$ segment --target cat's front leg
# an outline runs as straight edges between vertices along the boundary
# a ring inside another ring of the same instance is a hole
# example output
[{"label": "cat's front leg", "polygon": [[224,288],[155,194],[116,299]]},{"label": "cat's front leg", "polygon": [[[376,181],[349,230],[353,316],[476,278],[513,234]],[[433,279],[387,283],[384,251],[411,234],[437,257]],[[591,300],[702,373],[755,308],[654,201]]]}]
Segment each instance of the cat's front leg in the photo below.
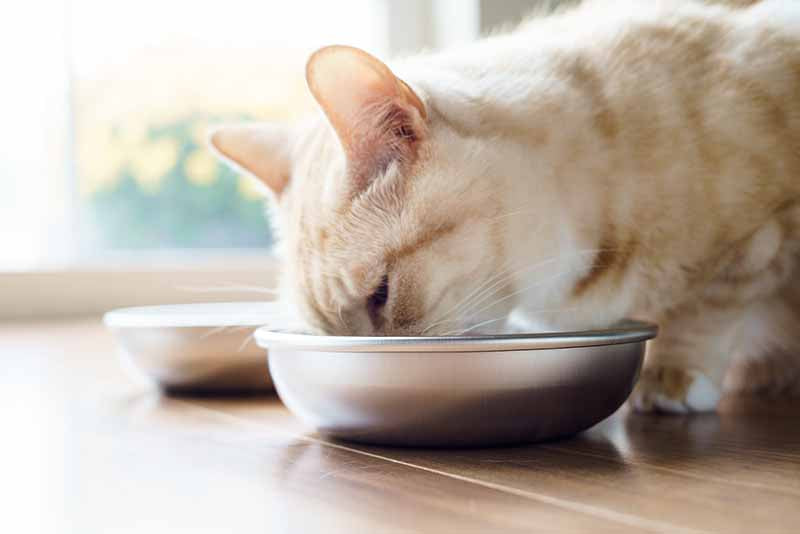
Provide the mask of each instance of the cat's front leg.
[{"label": "cat's front leg", "polygon": [[680,366],[658,365],[648,365],[643,371],[629,401],[633,409],[640,412],[658,412],[682,414],[715,411],[720,398],[720,389],[703,371]]},{"label": "cat's front leg", "polygon": [[722,385],[730,359],[730,355],[721,339],[721,332],[728,324],[724,317],[691,313],[696,310],[685,310],[681,317],[662,323],[659,337],[651,343],[640,378],[629,400],[631,407],[638,412],[690,413],[715,411],[721,396]]}]

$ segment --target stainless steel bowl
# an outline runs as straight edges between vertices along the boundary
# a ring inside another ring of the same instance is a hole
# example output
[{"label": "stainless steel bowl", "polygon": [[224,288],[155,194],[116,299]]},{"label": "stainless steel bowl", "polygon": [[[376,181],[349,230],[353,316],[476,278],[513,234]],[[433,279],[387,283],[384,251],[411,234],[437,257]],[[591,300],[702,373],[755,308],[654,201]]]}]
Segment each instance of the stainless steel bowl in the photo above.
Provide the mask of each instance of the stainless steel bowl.
[{"label": "stainless steel bowl", "polygon": [[601,421],[621,406],[631,392],[642,363],[646,342],[658,333],[655,325],[631,321],[607,330],[559,333],[460,337],[352,337],[318,336],[272,331],[265,327],[256,331],[256,342],[269,350],[269,367],[277,392],[288,408],[321,433],[336,438],[383,445],[451,447],[496,445],[538,441],[575,434]]},{"label": "stainless steel bowl", "polygon": [[253,332],[260,326],[268,322],[276,313],[275,303],[265,302],[237,302],[152,306],[125,308],[108,312],[104,317],[104,322],[114,335],[125,364],[169,392],[196,393],[240,393],[272,391],[272,383],[268,373],[264,352],[252,339]]}]

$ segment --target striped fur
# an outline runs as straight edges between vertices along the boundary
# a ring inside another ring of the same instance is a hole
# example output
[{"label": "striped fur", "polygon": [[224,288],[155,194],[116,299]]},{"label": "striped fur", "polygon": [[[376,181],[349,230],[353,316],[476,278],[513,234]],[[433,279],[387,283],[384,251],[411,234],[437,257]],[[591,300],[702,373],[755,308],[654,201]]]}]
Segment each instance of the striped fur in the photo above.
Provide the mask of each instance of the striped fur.
[{"label": "striped fur", "polygon": [[[413,58],[394,67],[426,108],[422,134],[396,127],[393,131],[414,140],[412,157],[382,159],[366,179],[323,118],[292,130],[291,182],[276,206],[286,254],[285,295],[314,330],[336,334],[437,334],[467,332],[480,325],[499,328],[512,309],[528,317],[532,324],[565,329],[602,327],[629,315],[657,321],[664,331],[648,356],[648,369],[633,401],[642,410],[690,411],[714,407],[713,387],[722,388],[727,372],[738,389],[748,387],[736,370],[778,353],[777,375],[797,376],[800,323],[800,299],[794,287],[800,253],[800,3],[771,0],[729,3],[669,0],[588,1],[574,9],[532,19],[513,32],[495,36],[457,50]],[[377,313],[367,305],[386,275],[389,297]],[[693,389],[697,376],[712,385]],[[382,132],[362,132],[367,139]]]}]

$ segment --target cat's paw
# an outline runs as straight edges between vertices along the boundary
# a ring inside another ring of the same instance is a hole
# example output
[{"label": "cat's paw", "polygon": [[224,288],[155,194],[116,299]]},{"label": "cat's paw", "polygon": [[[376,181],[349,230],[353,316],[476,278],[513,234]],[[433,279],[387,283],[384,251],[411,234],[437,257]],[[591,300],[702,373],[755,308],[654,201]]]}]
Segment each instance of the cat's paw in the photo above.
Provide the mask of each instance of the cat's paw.
[{"label": "cat's paw", "polygon": [[715,410],[720,398],[720,392],[716,385],[705,375],[699,371],[674,367],[659,367],[645,368],[629,400],[630,404],[634,410],[641,412],[661,412],[683,414],[694,412],[706,412]]}]

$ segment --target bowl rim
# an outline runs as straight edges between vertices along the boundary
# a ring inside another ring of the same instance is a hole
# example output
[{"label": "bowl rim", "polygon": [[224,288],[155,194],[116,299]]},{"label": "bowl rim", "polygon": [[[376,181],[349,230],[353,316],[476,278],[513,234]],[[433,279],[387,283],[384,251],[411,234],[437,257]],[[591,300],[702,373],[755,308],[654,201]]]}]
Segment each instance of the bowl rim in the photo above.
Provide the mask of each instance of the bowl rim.
[{"label": "bowl rim", "polygon": [[393,336],[386,337],[366,336],[340,336],[316,335],[274,330],[266,326],[259,328],[255,331],[255,340],[260,347],[271,350],[282,349],[327,352],[383,353],[388,352],[406,353],[439,352],[494,352],[589,347],[643,342],[655,338],[658,332],[658,326],[652,323],[638,320],[626,320],[606,329],[559,332],[469,336],[411,336],[407,337]]}]

